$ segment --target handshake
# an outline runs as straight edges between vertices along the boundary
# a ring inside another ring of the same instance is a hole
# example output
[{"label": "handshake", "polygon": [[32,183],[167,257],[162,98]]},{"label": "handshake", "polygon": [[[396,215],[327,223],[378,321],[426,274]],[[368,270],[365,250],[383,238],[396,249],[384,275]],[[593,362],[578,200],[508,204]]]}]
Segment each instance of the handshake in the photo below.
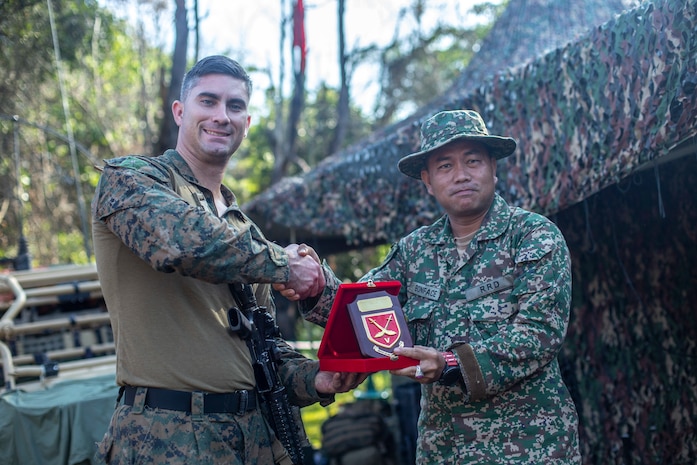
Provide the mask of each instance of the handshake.
[{"label": "handshake", "polygon": [[290,272],[288,282],[284,283],[277,283],[273,284],[273,288],[286,298],[293,301],[301,300],[316,296],[323,291],[326,283],[324,274],[319,257],[313,248],[304,244],[292,244],[284,248],[288,256],[288,261]]}]

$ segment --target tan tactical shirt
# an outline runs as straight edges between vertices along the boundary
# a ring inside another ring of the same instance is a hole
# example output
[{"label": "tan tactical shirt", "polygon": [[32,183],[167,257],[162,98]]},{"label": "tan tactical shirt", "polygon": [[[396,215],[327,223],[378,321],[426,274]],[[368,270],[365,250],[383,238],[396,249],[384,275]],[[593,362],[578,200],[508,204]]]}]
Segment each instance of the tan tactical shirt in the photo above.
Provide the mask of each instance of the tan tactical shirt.
[{"label": "tan tactical shirt", "polygon": [[[235,304],[226,283],[233,282],[264,283],[285,281],[288,277],[287,257],[282,248],[266,240],[260,231],[240,210],[231,191],[222,189],[230,208],[220,217],[188,203],[172,190],[171,178],[163,164],[175,169],[189,182],[203,192],[211,210],[215,211],[211,194],[197,183],[186,163],[177,152],[171,150],[156,159],[160,164],[154,165],[137,157],[125,157],[107,161],[92,204],[94,245],[98,271],[107,307],[112,321],[117,353],[117,382],[122,385],[148,386],[191,391],[224,392],[251,388],[255,385],[248,348],[241,339],[228,333],[227,310]],[[285,362],[280,371],[292,402],[297,405],[305,405],[320,400],[314,388],[314,379],[319,363],[305,358],[279,340]],[[267,284],[256,288],[259,304],[275,311]]]}]

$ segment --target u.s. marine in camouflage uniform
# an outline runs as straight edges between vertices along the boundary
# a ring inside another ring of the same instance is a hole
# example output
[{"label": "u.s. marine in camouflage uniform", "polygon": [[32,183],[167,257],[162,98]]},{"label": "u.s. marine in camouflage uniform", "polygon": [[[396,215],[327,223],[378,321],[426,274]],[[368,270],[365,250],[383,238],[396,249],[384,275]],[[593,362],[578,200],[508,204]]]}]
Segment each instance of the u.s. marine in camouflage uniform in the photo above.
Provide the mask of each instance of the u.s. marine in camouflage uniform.
[{"label": "u.s. marine in camouflage uniform", "polygon": [[[399,170],[412,177],[421,178],[447,214],[430,226],[419,228],[395,244],[383,263],[360,280],[396,280],[402,283],[399,296],[416,347],[399,349],[394,352],[421,360],[419,365],[392,372],[422,382],[421,412],[418,425],[417,464],[580,464],[577,411],[560,374],[557,357],[566,332],[570,312],[571,284],[570,255],[560,230],[545,217],[510,206],[495,192],[496,160],[511,154],[517,145],[513,139],[490,135],[476,111],[441,111],[422,125],[422,150],[400,159]],[[300,305],[307,319],[324,325],[339,282],[329,270],[326,290],[313,308],[310,300]]]},{"label": "u.s. marine in camouflage uniform", "polygon": [[[295,282],[306,296],[319,294],[325,282],[317,259],[297,254],[297,245],[282,248],[266,240],[257,227],[241,212],[231,191],[221,184],[226,165],[246,135],[250,120],[247,108],[252,84],[243,68],[229,58],[218,56],[201,59],[184,78],[181,99],[173,103],[173,115],[180,128],[176,149],[155,158],[123,157],[107,161],[92,204],[95,252],[100,281],[113,328],[117,360],[116,382],[123,387],[123,404],[118,406],[96,454],[96,463],[124,464],[139,463],[165,464],[220,463],[243,465],[290,463],[288,455],[261,414],[250,352],[244,340],[228,331],[227,309],[238,305],[228,287],[229,283]],[[282,362],[278,372],[292,404],[299,407],[315,402],[330,403],[335,392],[346,392],[363,380],[354,374],[320,372],[318,362],[303,357],[278,338]],[[258,304],[274,311],[268,283],[255,285]],[[190,188],[188,197],[177,191],[179,187]]]}]

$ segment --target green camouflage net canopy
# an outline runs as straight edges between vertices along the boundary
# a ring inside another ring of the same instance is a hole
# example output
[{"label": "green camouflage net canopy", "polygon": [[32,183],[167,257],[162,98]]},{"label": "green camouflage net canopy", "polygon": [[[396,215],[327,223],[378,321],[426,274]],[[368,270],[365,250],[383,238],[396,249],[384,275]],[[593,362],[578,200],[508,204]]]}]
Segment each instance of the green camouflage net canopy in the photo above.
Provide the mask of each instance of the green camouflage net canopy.
[{"label": "green camouflage net canopy", "polygon": [[[375,243],[389,242],[440,216],[442,212],[420,183],[397,172],[397,162],[404,155],[419,150],[419,125],[429,116],[441,110],[473,108],[482,115],[491,133],[514,137],[519,142],[515,154],[499,163],[499,191],[511,203],[548,215],[556,213],[623,179],[647,163],[661,162],[673,149],[697,134],[695,88],[697,81],[697,25],[695,1],[664,0],[654,3],[648,2],[589,29],[580,38],[512,68],[507,68],[479,81],[470,78],[483,75],[482,66],[474,59],[472,76],[465,71],[460,81],[445,95],[410,118],[376,133],[369,139],[329,158],[303,177],[285,179],[245,205],[245,210],[277,241],[301,240],[322,245],[322,239],[334,238],[334,247],[353,248]],[[588,2],[570,2],[589,8]],[[497,47],[489,43],[493,53]]]}]

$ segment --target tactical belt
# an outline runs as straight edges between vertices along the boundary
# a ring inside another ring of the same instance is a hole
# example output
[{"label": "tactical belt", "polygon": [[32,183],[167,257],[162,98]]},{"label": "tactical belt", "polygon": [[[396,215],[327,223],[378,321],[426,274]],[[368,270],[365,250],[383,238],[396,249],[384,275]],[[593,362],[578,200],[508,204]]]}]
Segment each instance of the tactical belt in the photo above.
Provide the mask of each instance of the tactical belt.
[{"label": "tactical belt", "polygon": [[[257,409],[257,397],[255,391],[242,390],[229,393],[202,393],[204,402],[203,414],[218,413],[227,413],[240,414]],[[191,392],[154,388],[148,388],[144,405],[153,408],[172,410],[191,413],[192,396]],[[133,406],[138,387],[128,386],[124,390],[124,405]]]}]

